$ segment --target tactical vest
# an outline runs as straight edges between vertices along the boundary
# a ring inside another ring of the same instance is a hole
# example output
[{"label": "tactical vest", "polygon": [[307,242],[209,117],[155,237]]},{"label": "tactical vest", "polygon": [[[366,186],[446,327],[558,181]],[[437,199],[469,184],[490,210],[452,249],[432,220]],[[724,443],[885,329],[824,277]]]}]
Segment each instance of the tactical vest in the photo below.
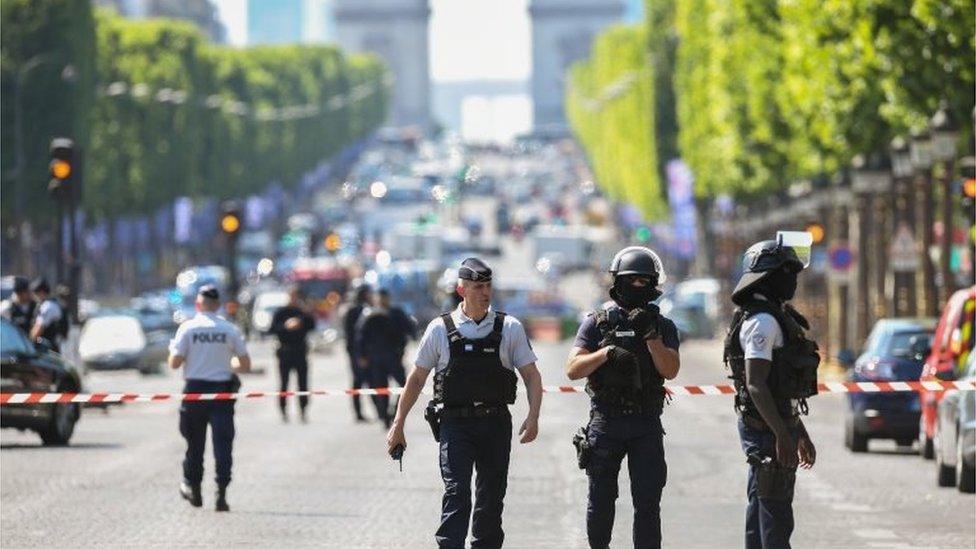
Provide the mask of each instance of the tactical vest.
[{"label": "tactical vest", "polygon": [[[44,328],[41,334],[42,338],[46,339],[54,346],[55,350],[58,350],[62,332],[62,324],[61,319],[65,318],[65,311],[61,308],[61,318]],[[54,302],[60,308],[60,304],[53,298],[49,300]]]},{"label": "tactical vest", "polygon": [[759,313],[768,313],[775,318],[783,333],[783,346],[773,350],[772,363],[766,383],[782,418],[791,419],[808,412],[806,399],[817,394],[817,371],[820,359],[816,342],[806,338],[805,331],[809,329],[808,321],[797,311],[788,305],[780,306],[768,301],[753,299],[744,304],[734,312],[732,323],[724,343],[724,360],[736,390],[735,407],[737,412],[763,421],[750,396],[746,384],[744,352],[740,340],[741,327],[745,320]]},{"label": "tactical vest", "polygon": [[11,301],[11,306],[10,311],[12,323],[19,328],[26,334],[29,334],[35,319],[37,304],[32,299],[24,310],[19,306]]},{"label": "tactical vest", "polygon": [[625,311],[613,302],[608,302],[596,314],[597,326],[602,337],[601,347],[613,345],[626,349],[637,356],[638,371],[628,375],[613,364],[604,364],[588,376],[586,390],[595,405],[623,409],[636,409],[644,412],[661,413],[665,399],[664,380],[655,367],[646,342],[638,336],[630,325]]},{"label": "tactical vest", "polygon": [[469,406],[474,404],[497,405],[513,404],[515,401],[517,380],[515,372],[503,366],[500,354],[505,313],[495,312],[493,331],[487,336],[480,339],[468,339],[461,335],[449,313],[440,315],[447,330],[450,352],[449,362],[445,369],[436,373],[434,380],[434,402],[450,406]]}]

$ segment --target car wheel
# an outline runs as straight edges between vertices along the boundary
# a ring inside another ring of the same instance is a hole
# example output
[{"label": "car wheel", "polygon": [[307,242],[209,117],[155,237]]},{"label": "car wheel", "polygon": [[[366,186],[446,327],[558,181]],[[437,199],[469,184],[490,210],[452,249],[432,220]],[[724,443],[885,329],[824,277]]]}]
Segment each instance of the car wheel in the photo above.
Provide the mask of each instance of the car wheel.
[{"label": "car wheel", "polygon": [[933,444],[934,448],[934,457],[936,465],[938,487],[950,487],[956,485],[956,471],[954,467],[945,465],[944,460],[941,440],[939,440],[939,433],[936,433],[936,439]]},{"label": "car wheel", "polygon": [[920,417],[919,438],[919,452],[923,459],[930,460],[934,458],[934,450],[932,438],[927,437],[924,424],[924,414]]},{"label": "car wheel", "polygon": [[956,453],[956,463],[955,474],[957,478],[957,486],[959,491],[965,493],[972,493],[976,492],[976,468],[966,465],[963,458],[963,450],[962,437],[958,437]]},{"label": "car wheel", "polygon": [[62,446],[67,445],[73,433],[75,425],[79,416],[79,408],[77,403],[63,403],[59,404],[55,404],[51,420],[48,426],[39,432],[42,441],[45,446]]},{"label": "car wheel", "polygon": [[845,444],[850,451],[856,453],[862,453],[867,451],[868,443],[868,439],[866,435],[858,431],[854,425],[853,418],[849,418],[845,427]]}]

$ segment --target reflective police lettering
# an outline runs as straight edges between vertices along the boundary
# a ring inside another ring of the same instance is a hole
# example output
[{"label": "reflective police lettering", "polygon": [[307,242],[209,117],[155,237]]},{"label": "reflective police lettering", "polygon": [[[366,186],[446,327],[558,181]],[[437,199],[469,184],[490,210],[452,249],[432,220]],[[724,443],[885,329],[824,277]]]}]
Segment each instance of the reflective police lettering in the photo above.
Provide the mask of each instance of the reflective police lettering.
[{"label": "reflective police lettering", "polygon": [[215,343],[226,344],[226,333],[192,333],[192,343]]},{"label": "reflective police lettering", "polygon": [[615,336],[620,337],[633,337],[636,335],[634,331],[630,330],[631,331],[615,331]]}]

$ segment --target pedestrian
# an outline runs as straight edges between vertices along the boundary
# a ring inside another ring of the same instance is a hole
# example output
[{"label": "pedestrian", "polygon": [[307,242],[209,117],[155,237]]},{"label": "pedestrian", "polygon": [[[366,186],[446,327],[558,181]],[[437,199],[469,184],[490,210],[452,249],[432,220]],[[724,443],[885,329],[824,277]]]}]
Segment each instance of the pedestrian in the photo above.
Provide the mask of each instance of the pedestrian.
[{"label": "pedestrian", "polygon": [[[273,334],[279,339],[276,354],[279,364],[280,392],[288,391],[290,372],[295,371],[299,391],[308,391],[308,354],[307,335],[315,330],[316,324],[315,318],[303,308],[303,295],[297,286],[289,289],[289,302],[274,313],[269,330]],[[303,423],[307,421],[306,411],[309,399],[307,395],[298,396],[300,417]],[[278,403],[283,421],[288,422],[287,403],[287,396],[279,395]]]},{"label": "pedestrian", "polygon": [[817,368],[819,361],[817,344],[804,335],[809,325],[804,317],[787,303],[794,295],[799,274],[808,263],[810,241],[797,246],[788,245],[791,233],[779,233],[777,240],[767,240],[753,245],[745,252],[743,263],[745,270],[732,294],[732,300],[736,307],[725,343],[724,356],[736,390],[735,401],[741,445],[749,463],[745,539],[746,549],[789,549],[794,523],[792,504],[797,466],[809,469],[816,461],[816,450],[799,415],[807,413],[806,398],[817,393]]},{"label": "pedestrian", "polygon": [[591,398],[590,421],[574,441],[577,447],[580,467],[586,470],[589,479],[586,517],[587,535],[590,547],[605,549],[610,544],[618,492],[618,475],[623,457],[627,457],[634,511],[633,526],[633,545],[639,549],[661,547],[660,502],[667,475],[661,416],[666,398],[664,379],[675,379],[680,369],[679,340],[675,323],[662,315],[653,301],[662,295],[658,287],[666,281],[666,275],[659,257],[649,248],[633,246],[619,251],[612,260],[609,271],[614,280],[608,294],[611,299],[586,318],[580,327],[566,367],[568,377],[573,380],[587,378],[587,392]]},{"label": "pedestrian", "polygon": [[[169,365],[173,370],[183,367],[184,393],[235,393],[241,383],[234,372],[249,372],[251,363],[242,334],[234,324],[216,315],[221,305],[218,289],[212,285],[204,285],[199,289],[196,301],[197,315],[180,325],[170,345]],[[226,495],[226,489],[231,480],[233,439],[235,435],[234,416],[234,400],[205,400],[201,401],[183,401],[180,410],[180,432],[186,441],[187,448],[183,464],[183,478],[179,493],[195,507],[202,506],[201,485],[203,474],[203,462],[208,424],[212,436],[217,485],[215,509],[219,511],[229,511]],[[237,358],[238,366],[232,367],[232,357]]]},{"label": "pedestrian", "polygon": [[33,327],[37,310],[37,304],[30,293],[30,282],[24,277],[18,276],[14,278],[13,292],[10,298],[0,303],[0,315],[22,330],[25,335],[30,335]]},{"label": "pedestrian", "polygon": [[[502,512],[507,483],[512,433],[511,417],[508,407],[516,398],[517,370],[527,389],[529,413],[519,429],[520,443],[528,443],[536,439],[542,396],[541,377],[535,364],[537,360],[521,323],[516,318],[490,308],[492,270],[478,258],[467,258],[460,265],[458,291],[464,300],[457,308],[431,321],[420,341],[414,368],[409,377],[392,426],[387,435],[388,452],[406,449],[404,423],[430,372],[434,371],[434,396],[425,414],[440,445],[440,470],[445,487],[440,525],[434,538],[441,548],[463,548],[471,521],[472,547],[497,548],[503,545]],[[473,515],[471,485],[472,471],[476,472]]]},{"label": "pedestrian", "polygon": [[[406,336],[402,333],[403,327],[400,320],[396,318],[390,309],[389,292],[381,288],[374,298],[374,303],[362,313],[356,328],[356,345],[355,352],[360,368],[366,370],[370,388],[388,388],[391,375],[396,375],[397,360],[402,360],[402,350]],[[389,411],[389,396],[377,394],[372,397],[378,416],[386,428],[390,428],[391,418]]]},{"label": "pedestrian", "polygon": [[51,294],[51,289],[47,281],[43,278],[38,278],[32,282],[31,289],[38,304],[37,313],[30,332],[30,338],[34,341],[47,341],[55,352],[60,352],[62,326],[61,321],[64,314],[57,300]]},{"label": "pedestrian", "polygon": [[[367,386],[368,382],[368,371],[361,367],[355,353],[356,341],[356,327],[363,312],[368,306],[372,299],[372,291],[370,286],[363,284],[356,289],[354,302],[346,312],[343,321],[346,350],[349,362],[352,382],[351,387],[355,391]],[[357,393],[351,396],[356,421],[361,422],[367,421],[362,412],[361,398]]]}]

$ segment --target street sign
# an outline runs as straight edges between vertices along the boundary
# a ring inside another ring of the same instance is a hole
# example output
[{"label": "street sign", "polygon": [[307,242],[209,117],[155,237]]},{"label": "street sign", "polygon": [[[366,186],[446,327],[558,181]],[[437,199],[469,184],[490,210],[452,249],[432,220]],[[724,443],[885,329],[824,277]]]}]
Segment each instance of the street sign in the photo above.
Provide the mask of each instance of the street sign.
[{"label": "street sign", "polygon": [[828,258],[831,269],[835,271],[845,272],[850,269],[854,262],[854,253],[846,243],[841,243],[833,245],[828,251]]},{"label": "street sign", "polygon": [[915,239],[910,228],[907,224],[901,223],[896,231],[895,236],[890,245],[889,252],[889,259],[892,270],[896,272],[914,272],[920,267],[919,254]]}]

